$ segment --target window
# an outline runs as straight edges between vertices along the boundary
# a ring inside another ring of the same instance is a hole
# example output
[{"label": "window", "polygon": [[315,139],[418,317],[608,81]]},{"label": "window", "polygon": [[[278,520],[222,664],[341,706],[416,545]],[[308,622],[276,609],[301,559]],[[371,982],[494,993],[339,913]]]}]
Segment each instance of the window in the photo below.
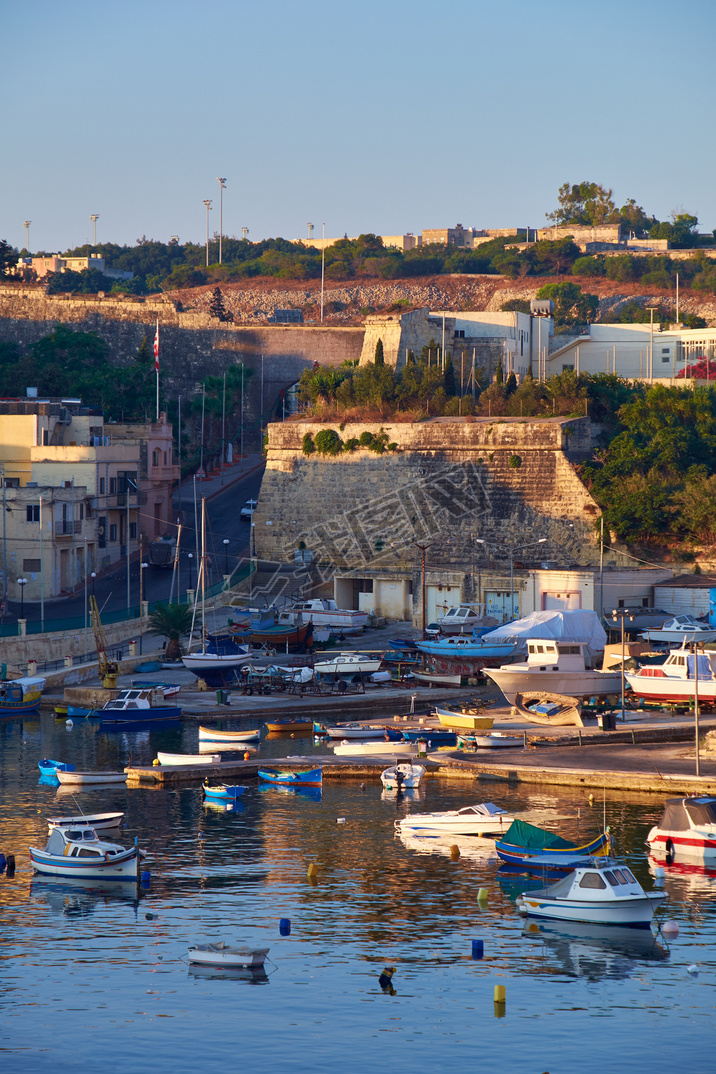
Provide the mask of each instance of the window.
[{"label": "window", "polygon": [[26,522],[40,522],[40,504],[34,505],[26,505]]},{"label": "window", "polygon": [[41,560],[39,559],[23,559],[23,572],[28,573],[36,573],[41,571]]},{"label": "window", "polygon": [[573,365],[569,364],[563,364],[562,367],[562,372],[565,372],[573,370]]},{"label": "window", "polygon": [[129,531],[131,541],[132,540],[136,539],[137,535],[137,526],[136,522],[130,522]]},{"label": "window", "polygon": [[104,496],[105,492],[105,478],[100,478],[99,483],[99,494]]},{"label": "window", "polygon": [[606,889],[607,885],[599,874],[592,872],[586,872],[581,878],[579,882],[580,888],[599,889]]},{"label": "window", "polygon": [[670,359],[668,354],[664,355],[662,355],[662,363],[667,363],[671,360]]},{"label": "window", "polygon": [[670,352],[670,348],[666,347],[664,348],[662,348],[662,355],[665,354],[669,354]]},{"label": "window", "polygon": [[84,518],[84,503],[80,503],[79,506],[79,518],[81,522]]},{"label": "window", "polygon": [[110,541],[116,542],[117,538],[117,524],[111,524],[109,528],[110,534],[109,532],[109,537]]},{"label": "window", "polygon": [[20,488],[20,479],[16,477],[5,477],[4,483],[6,488]]},{"label": "window", "polygon": [[465,338],[465,330],[455,330],[454,333],[454,338]]},{"label": "window", "polygon": [[160,462],[160,453],[158,450],[154,450],[152,454],[152,462],[153,466],[158,466]]},{"label": "window", "polygon": [[110,495],[114,495],[117,491],[117,481],[116,477],[114,477],[109,479],[109,489]]},{"label": "window", "polygon": [[163,454],[163,460],[165,467],[167,464],[167,454],[166,450]]}]

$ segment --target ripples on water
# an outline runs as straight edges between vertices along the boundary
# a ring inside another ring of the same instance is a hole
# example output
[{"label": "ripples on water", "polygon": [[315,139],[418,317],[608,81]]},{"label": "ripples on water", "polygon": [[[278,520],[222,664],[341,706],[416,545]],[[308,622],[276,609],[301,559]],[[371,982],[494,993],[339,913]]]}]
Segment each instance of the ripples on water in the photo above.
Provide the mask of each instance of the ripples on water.
[{"label": "ripples on water", "polygon": [[[45,718],[0,723],[0,850],[17,855],[15,878],[0,877],[1,1045],[7,1063],[27,1071],[119,1070],[131,1063],[161,1071],[191,1071],[229,1062],[235,1069],[361,1072],[369,1069],[600,1072],[608,1070],[713,1071],[710,1041],[714,1010],[714,880],[700,872],[670,870],[665,885],[671,900],[664,915],[679,921],[681,935],[669,945],[647,933],[578,925],[526,926],[513,907],[526,878],[497,876],[494,851],[479,840],[399,840],[392,822],[407,810],[443,809],[488,799],[573,837],[595,833],[602,819],[602,804],[551,788],[430,780],[424,789],[399,801],[382,793],[378,781],[326,781],[321,797],[252,784],[232,811],[203,803],[199,787],[167,790],[114,788],[71,795],[39,781],[37,762],[43,755],[74,762],[79,767],[120,769],[130,760],[149,763],[158,749],[196,751],[197,727],[157,733],[107,734],[79,721],[70,733],[61,722]],[[77,802],[85,812],[125,809],[124,842],[138,838],[154,857],[151,886],[136,903],[133,889],[92,890],[32,876],[26,846],[45,844],[47,815],[77,812]],[[606,814],[629,865],[648,889],[652,884],[642,839],[661,810],[660,798],[618,795],[606,798]],[[189,945],[218,939],[271,948],[266,975],[192,970],[182,961]],[[324,751],[309,738],[262,745],[262,756]],[[395,966],[394,995],[381,993],[377,978],[385,965]],[[504,1017],[495,1017],[492,988],[499,983],[508,988]],[[472,938],[484,940],[484,960],[470,960]],[[281,917],[291,918],[291,936],[278,935]],[[315,885],[305,875],[311,860],[320,866]],[[452,862],[448,848],[458,841],[462,857]],[[488,888],[487,905],[477,905],[478,888]]]}]

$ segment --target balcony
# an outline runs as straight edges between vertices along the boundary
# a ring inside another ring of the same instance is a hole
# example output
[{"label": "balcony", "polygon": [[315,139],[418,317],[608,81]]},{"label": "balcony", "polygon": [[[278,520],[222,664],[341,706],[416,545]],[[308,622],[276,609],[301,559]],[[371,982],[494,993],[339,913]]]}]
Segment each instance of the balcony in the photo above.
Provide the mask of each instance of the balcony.
[{"label": "balcony", "polygon": [[54,522],[54,534],[56,538],[66,537],[70,537],[81,534],[82,524],[81,520],[63,520]]}]

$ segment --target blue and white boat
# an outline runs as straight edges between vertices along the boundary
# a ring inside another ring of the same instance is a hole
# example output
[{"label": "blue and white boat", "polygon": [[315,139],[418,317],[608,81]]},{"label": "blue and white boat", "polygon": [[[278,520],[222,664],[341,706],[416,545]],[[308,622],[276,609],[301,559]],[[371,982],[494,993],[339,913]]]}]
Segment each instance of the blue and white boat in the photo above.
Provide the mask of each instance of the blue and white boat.
[{"label": "blue and white boat", "polygon": [[625,925],[638,928],[649,928],[656,908],[667,896],[665,892],[645,892],[630,870],[625,866],[607,858],[577,867],[565,877],[543,889],[523,892],[517,901],[518,911],[525,916],[603,924]]},{"label": "blue and white boat", "polygon": [[417,730],[406,730],[402,732],[403,738],[409,742],[425,741],[429,748],[440,745],[457,745],[457,732],[439,728],[422,728]]},{"label": "blue and white boat", "polygon": [[322,787],[322,768],[318,767],[313,769],[301,771],[288,771],[272,768],[258,769],[258,777],[265,782],[276,785],[285,786],[312,787]]},{"label": "blue and white boat", "polygon": [[513,653],[515,646],[512,642],[501,643],[484,641],[481,636],[473,635],[456,635],[432,641],[428,640],[416,642],[418,650],[432,656],[463,659],[467,658],[494,659],[504,659]]},{"label": "blue and white boat", "polygon": [[232,785],[220,784],[211,786],[206,781],[202,786],[203,794],[208,798],[223,801],[234,801],[245,793],[246,787],[242,785]]},{"label": "blue and white boat", "polygon": [[578,845],[557,835],[517,819],[496,843],[496,851],[500,859],[509,865],[519,867],[529,872],[569,872],[579,865],[588,865],[592,858],[609,855],[611,840],[608,830],[586,843]]},{"label": "blue and white boat", "polygon": [[44,849],[29,847],[32,864],[36,872],[53,876],[74,878],[86,881],[138,879],[140,856],[136,840],[134,846],[128,849],[116,844],[100,840],[95,830],[90,825],[78,825],[70,829],[51,824],[47,845]]}]

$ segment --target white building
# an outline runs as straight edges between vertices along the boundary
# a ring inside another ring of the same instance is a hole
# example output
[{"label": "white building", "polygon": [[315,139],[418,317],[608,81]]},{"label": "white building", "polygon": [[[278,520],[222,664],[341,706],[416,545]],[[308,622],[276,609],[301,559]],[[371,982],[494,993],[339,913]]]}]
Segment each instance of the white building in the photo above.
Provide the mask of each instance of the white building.
[{"label": "white building", "polygon": [[678,376],[687,366],[702,359],[716,364],[716,328],[696,329],[674,329],[662,331],[656,322],[652,329],[649,324],[612,324],[601,323],[590,325],[586,334],[574,337],[556,337],[546,362],[546,375],[550,376],[568,369],[586,373],[616,373],[623,378],[667,381],[678,384],[682,378]]}]

